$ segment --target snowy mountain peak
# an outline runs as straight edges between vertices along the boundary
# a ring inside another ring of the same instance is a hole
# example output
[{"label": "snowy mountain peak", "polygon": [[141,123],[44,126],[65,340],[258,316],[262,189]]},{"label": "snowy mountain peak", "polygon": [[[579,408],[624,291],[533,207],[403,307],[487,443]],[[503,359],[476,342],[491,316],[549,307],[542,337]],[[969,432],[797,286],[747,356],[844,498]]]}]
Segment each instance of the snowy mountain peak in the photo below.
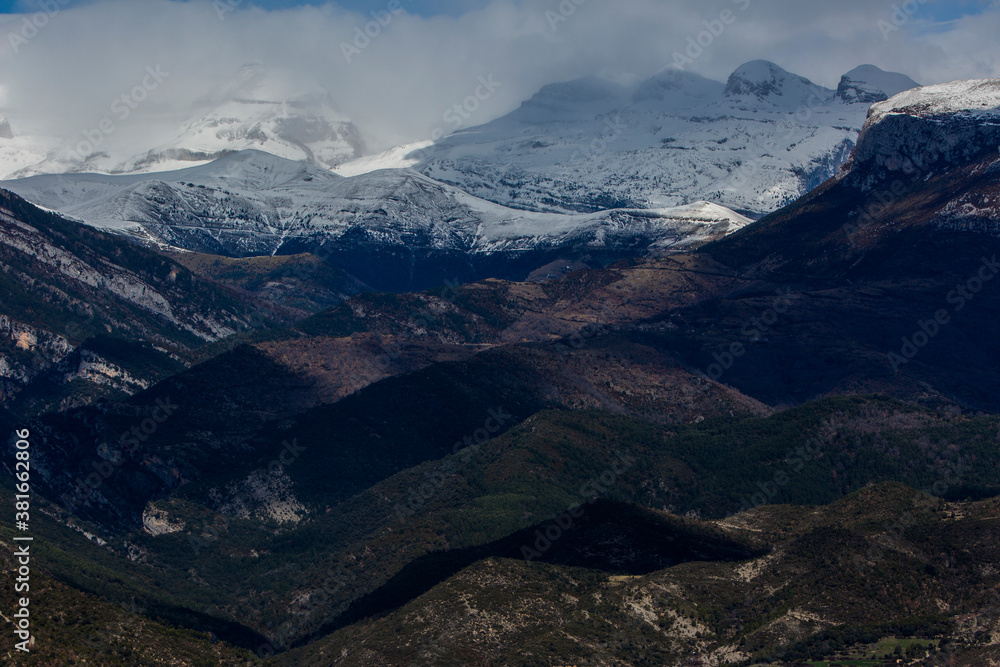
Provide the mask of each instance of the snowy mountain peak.
[{"label": "snowy mountain peak", "polygon": [[227,187],[249,190],[265,190],[307,183],[312,183],[316,186],[340,180],[342,177],[324,168],[284,159],[263,151],[255,150],[246,150],[229,154],[208,164],[173,172],[171,176],[181,181],[188,179],[196,183],[219,188]]},{"label": "snowy mountain peak", "polygon": [[0,115],[0,139],[14,139],[14,134],[9,122],[4,116]]},{"label": "snowy mountain peak", "polygon": [[171,142],[118,165],[110,171],[122,173],[170,169],[214,159],[233,151],[262,150],[286,158],[329,167],[360,156],[364,151],[364,144],[359,131],[350,120],[337,110],[328,91],[310,82],[298,79],[294,73],[273,70],[260,63],[251,63],[243,67],[233,78],[202,101],[210,110],[184,124],[176,138]]},{"label": "snowy mountain peak", "polygon": [[837,90],[836,97],[846,103],[861,103],[870,104],[884,101],[902,92],[920,86],[907,75],[891,72],[887,72],[873,65],[862,65],[843,75]]},{"label": "snowy mountain peak", "polygon": [[815,84],[803,77],[790,73],[774,63],[763,60],[755,60],[740,66],[729,78],[725,91],[726,97],[743,98],[748,97],[777,104],[800,104],[811,98],[825,100],[830,98],[834,91]]}]

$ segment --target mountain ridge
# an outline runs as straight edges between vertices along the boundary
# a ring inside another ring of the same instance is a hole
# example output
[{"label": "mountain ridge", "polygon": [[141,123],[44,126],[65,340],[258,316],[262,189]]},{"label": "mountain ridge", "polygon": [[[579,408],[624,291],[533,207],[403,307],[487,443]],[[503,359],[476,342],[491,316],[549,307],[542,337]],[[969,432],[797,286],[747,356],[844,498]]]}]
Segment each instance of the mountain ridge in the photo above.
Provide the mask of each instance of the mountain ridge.
[{"label": "mountain ridge", "polygon": [[[79,175],[41,176],[2,183],[37,203],[93,225],[167,247],[239,257],[309,252],[325,257],[363,283],[394,291],[428,288],[448,280],[466,281],[490,277],[522,279],[539,267],[565,257],[604,256],[613,261],[635,253],[674,251],[720,237],[751,222],[748,218],[708,201],[662,209],[614,209],[587,214],[538,213],[507,208],[478,198],[412,170],[382,170],[346,178],[324,170],[254,151],[233,154],[209,164],[172,173],[122,176]],[[381,269],[351,254],[379,258]]]}]

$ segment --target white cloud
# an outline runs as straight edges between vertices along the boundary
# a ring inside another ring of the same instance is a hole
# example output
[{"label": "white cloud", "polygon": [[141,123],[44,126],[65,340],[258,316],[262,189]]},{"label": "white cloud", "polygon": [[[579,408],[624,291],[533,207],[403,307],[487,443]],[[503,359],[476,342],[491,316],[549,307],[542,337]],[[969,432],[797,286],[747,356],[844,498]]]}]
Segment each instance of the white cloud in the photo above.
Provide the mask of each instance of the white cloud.
[{"label": "white cloud", "polygon": [[226,83],[245,63],[258,60],[324,86],[373,140],[374,147],[425,138],[448,108],[474,92],[479,76],[493,75],[502,85],[469,122],[484,122],[510,110],[545,84],[606,70],[645,77],[669,65],[680,51],[726,9],[736,18],[690,68],[721,81],[742,62],[762,57],[832,88],[844,72],[866,62],[906,73],[925,84],[958,78],[995,76],[1000,53],[990,47],[1000,27],[1000,10],[995,6],[978,15],[927,31],[931,18],[918,11],[885,40],[876,23],[892,19],[893,3],[862,0],[815,3],[787,0],[718,0],[706,4],[668,0],[494,0],[485,7],[459,16],[422,17],[399,13],[348,63],[343,49],[372,18],[331,5],[269,12],[244,4],[221,17],[211,1],[109,0],[58,11],[26,43],[10,37],[23,27],[23,17],[11,17],[0,28],[0,84],[9,92],[3,104],[16,127],[75,135],[104,117],[115,99],[141,83],[145,67],[159,65],[171,75],[132,116],[133,131],[167,132],[190,114],[191,105]]}]

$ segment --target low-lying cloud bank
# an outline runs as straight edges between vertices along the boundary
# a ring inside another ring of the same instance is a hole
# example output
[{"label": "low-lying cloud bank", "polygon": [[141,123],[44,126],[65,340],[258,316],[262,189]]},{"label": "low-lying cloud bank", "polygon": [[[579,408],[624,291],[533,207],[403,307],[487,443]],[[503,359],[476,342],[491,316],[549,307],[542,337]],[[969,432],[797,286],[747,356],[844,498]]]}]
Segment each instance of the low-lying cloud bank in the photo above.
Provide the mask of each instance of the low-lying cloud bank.
[{"label": "low-lying cloud bank", "polygon": [[247,62],[264,62],[289,91],[327,90],[341,111],[361,127],[370,150],[428,138],[451,108],[477,93],[484,78],[499,84],[466,120],[467,126],[485,122],[511,110],[546,83],[598,73],[627,78],[649,76],[681,59],[686,67],[720,81],[747,59],[765,58],[832,88],[841,74],[866,61],[926,83],[996,75],[1000,52],[989,47],[1000,32],[1000,7],[981,7],[976,15],[944,24],[933,23],[935,0],[881,3],[862,0],[810,4],[789,0],[718,0],[711,4],[657,0],[498,0],[459,16],[420,16],[413,12],[416,0],[388,0],[364,14],[332,4],[271,11],[256,7],[248,0],[143,0],[107,0],[78,6],[66,0],[40,0],[31,14],[0,16],[0,113],[9,117],[15,132],[70,136],[92,128],[143,85],[150,68],[168,74],[133,107],[122,137],[130,133],[168,136],[182,122],[213,103]]}]

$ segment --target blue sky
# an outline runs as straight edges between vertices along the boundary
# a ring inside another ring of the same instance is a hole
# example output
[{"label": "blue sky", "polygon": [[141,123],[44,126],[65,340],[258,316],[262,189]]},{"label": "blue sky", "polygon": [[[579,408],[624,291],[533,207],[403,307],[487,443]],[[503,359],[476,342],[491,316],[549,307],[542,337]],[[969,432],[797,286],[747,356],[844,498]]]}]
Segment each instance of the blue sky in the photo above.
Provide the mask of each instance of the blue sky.
[{"label": "blue sky", "polygon": [[[428,16],[443,14],[456,15],[486,5],[489,0],[400,0],[410,13]],[[311,0],[247,0],[247,4],[251,4],[270,9],[278,9],[310,4],[315,5],[327,4],[323,1]],[[363,12],[385,9],[388,0],[343,0],[336,3],[343,7]],[[37,0],[0,0],[0,13],[13,13],[37,10],[38,6]],[[68,0],[63,6],[81,4],[86,0]]]},{"label": "blue sky", "polygon": [[933,20],[939,22],[945,22],[957,19],[963,16],[975,14],[982,11],[991,4],[988,0],[943,0],[936,2],[929,2],[922,11],[926,11],[928,16]]}]

